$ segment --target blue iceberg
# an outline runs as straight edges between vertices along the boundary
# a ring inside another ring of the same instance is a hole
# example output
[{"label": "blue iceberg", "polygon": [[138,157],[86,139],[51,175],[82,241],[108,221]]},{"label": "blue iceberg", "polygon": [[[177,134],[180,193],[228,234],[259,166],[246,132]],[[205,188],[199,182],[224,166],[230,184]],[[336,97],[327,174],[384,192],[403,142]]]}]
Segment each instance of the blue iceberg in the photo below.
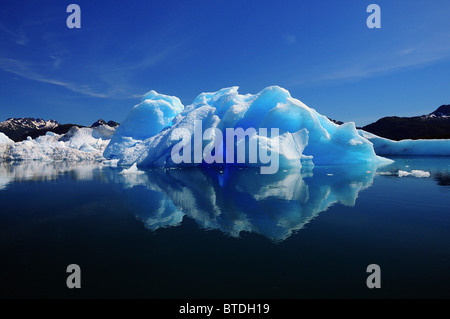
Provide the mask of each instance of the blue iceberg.
[{"label": "blue iceberg", "polygon": [[[152,91],[144,96],[141,103],[134,107],[118,129],[103,154],[106,159],[119,159],[118,164],[127,166],[136,163],[138,167],[164,167],[210,165],[233,165],[219,161],[213,162],[204,159],[231,153],[224,135],[218,133],[233,129],[251,133],[233,138],[233,148],[237,149],[243,144],[247,156],[245,161],[238,164],[245,166],[262,166],[262,159],[252,162],[248,161],[251,142],[255,141],[263,145],[258,151],[278,156],[280,168],[300,168],[304,165],[325,165],[363,163],[377,163],[390,161],[376,155],[372,142],[358,132],[353,122],[337,125],[324,116],[291,96],[287,90],[277,86],[269,86],[257,94],[238,94],[238,87],[225,88],[213,93],[201,93],[189,106],[183,106],[178,98],[164,95]],[[180,164],[173,160],[172,150],[185,139],[189,142],[194,141],[194,146],[183,149],[183,155],[193,159]],[[200,146],[204,156],[202,161],[195,160],[195,152]],[[200,140],[195,136],[200,126]],[[272,135],[273,129],[278,130],[278,135]]]}]

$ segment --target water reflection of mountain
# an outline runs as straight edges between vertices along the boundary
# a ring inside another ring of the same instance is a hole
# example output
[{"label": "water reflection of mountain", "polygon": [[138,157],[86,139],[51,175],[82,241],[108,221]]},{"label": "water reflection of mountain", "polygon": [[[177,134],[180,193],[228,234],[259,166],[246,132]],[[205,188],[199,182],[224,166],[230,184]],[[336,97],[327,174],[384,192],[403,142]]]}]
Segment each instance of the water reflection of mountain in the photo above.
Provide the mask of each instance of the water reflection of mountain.
[{"label": "water reflection of mountain", "polygon": [[236,238],[244,231],[257,233],[276,241],[281,241],[289,237],[293,232],[302,228],[312,219],[335,203],[353,206],[360,191],[372,184],[375,168],[365,166],[343,167],[314,168],[314,174],[295,171],[285,171],[270,175],[262,175],[254,169],[216,171],[195,169],[150,170],[141,175],[115,175],[115,180],[124,186],[121,193],[128,206],[147,228],[154,230],[159,228],[180,225],[184,215],[194,219],[202,229],[217,229]]}]

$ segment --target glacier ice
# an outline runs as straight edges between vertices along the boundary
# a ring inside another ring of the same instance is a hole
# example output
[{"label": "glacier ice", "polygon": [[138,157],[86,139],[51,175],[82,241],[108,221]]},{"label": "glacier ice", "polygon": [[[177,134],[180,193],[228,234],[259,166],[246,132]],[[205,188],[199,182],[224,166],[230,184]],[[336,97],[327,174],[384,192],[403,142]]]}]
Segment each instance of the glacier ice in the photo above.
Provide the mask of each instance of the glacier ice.
[{"label": "glacier ice", "polygon": [[14,143],[11,139],[7,138],[9,137],[4,134],[5,133],[0,132],[0,145],[5,145]]},{"label": "glacier ice", "polygon": [[70,129],[68,133],[61,135],[51,132],[47,132],[45,136],[40,136],[35,139],[27,138],[27,140],[15,143],[0,144],[0,159],[5,159],[11,161],[31,160],[52,161],[104,161],[103,152],[113,135],[115,129],[106,125],[102,125],[94,128],[79,128],[75,126]]},{"label": "glacier ice", "polygon": [[361,130],[359,130],[360,135],[364,137],[372,143],[376,153],[380,155],[389,156],[389,155],[400,156],[404,155],[409,156],[450,156],[450,139],[433,139],[425,140],[421,139],[417,140],[409,140],[411,139],[396,141],[380,137],[371,133]]},{"label": "glacier ice", "polygon": [[134,146],[141,141],[151,137],[159,133],[164,128],[171,125],[173,118],[182,111],[184,107],[179,99],[175,97],[159,94],[152,90],[143,96],[140,104],[134,106],[125,119],[124,119],[114,135],[108,148],[105,150],[104,155],[108,159],[124,153],[126,149]]},{"label": "glacier ice", "polygon": [[[259,133],[251,135],[249,139],[264,140],[267,148],[279,155],[280,168],[299,167],[304,163],[320,165],[377,162],[386,160],[376,155],[371,143],[356,130],[354,123],[350,122],[339,126],[298,100],[293,98],[287,90],[277,86],[271,86],[254,95],[250,94],[242,95],[238,93],[238,87],[225,88],[213,93],[203,93],[196,97],[191,105],[184,107],[177,98],[164,96],[152,91],[143,97],[143,102],[133,108],[114,135],[103,156],[108,159],[119,159],[119,165],[131,165],[136,162],[139,167],[170,167],[179,165],[172,160],[171,151],[182,138],[178,131],[183,130],[194,143],[189,156],[195,160],[196,123],[200,122],[202,127],[201,135],[209,129],[219,129],[222,133],[229,129],[279,129],[280,138],[276,140],[273,136],[263,136]],[[201,150],[212,144],[222,145],[215,151],[226,152],[224,135],[210,134],[207,139],[199,140]],[[196,166],[200,163],[193,160],[189,163],[183,163],[183,165]],[[245,137],[235,141],[236,146],[244,141]],[[255,166],[247,161],[245,166]],[[200,165],[206,165],[204,160]]]},{"label": "glacier ice", "polygon": [[[6,154],[10,148],[10,145],[15,143],[12,140],[7,137],[4,133],[0,132],[0,160],[1,160],[5,153]],[[2,183],[0,180],[0,190],[1,188]]]}]

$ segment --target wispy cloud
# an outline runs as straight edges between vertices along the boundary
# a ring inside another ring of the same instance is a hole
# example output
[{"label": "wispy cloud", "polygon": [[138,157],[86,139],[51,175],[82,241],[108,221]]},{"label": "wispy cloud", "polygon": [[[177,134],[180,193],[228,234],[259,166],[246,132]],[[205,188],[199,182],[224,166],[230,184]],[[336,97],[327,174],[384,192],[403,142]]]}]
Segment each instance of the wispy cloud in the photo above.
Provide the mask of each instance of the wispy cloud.
[{"label": "wispy cloud", "polygon": [[[39,64],[35,62],[30,62],[14,58],[0,56],[0,70],[16,75],[29,80],[40,82],[62,87],[77,93],[92,97],[103,98],[115,98],[124,99],[140,97],[141,95],[135,93],[139,88],[132,87],[127,81],[134,71],[141,70],[154,66],[169,56],[179,45],[170,48],[161,51],[161,52],[137,61],[133,63],[116,63],[109,61],[105,61],[97,65],[90,67],[90,81],[97,79],[95,83],[96,89],[89,84],[72,81],[60,80],[61,76],[49,75],[51,70],[47,67],[51,65],[56,73],[60,69],[63,59],[57,54],[48,56],[48,62]],[[100,87],[104,88],[99,90]]]},{"label": "wispy cloud", "polygon": [[397,53],[397,55],[401,56],[405,56],[410,54],[417,50],[417,48],[407,48],[405,49],[399,50]]},{"label": "wispy cloud", "polygon": [[0,23],[0,33],[9,44],[0,48],[0,70],[4,71],[29,80],[62,87],[73,92],[90,97],[124,99],[135,98],[139,96],[140,88],[133,85],[132,79],[136,73],[155,66],[169,57],[178,49],[185,44],[186,40],[178,41],[172,46],[166,44],[158,46],[147,38],[143,39],[135,46],[128,46],[126,55],[112,54],[99,61],[96,55],[92,60],[88,53],[74,54],[70,48],[73,44],[67,46],[67,33],[46,30],[38,37],[33,37],[32,44],[25,31],[31,25],[42,25],[45,21],[28,21],[18,25],[13,29]]},{"label": "wispy cloud", "polygon": [[288,44],[292,44],[296,43],[296,37],[297,36],[289,34],[291,35],[284,35],[283,37],[284,41]]},{"label": "wispy cloud", "polygon": [[333,80],[340,80],[362,78],[366,78],[385,73],[407,68],[420,66],[444,60],[450,58],[450,48],[445,49],[427,50],[418,51],[411,49],[402,50],[391,55],[380,61],[375,60],[375,64],[372,60],[364,60],[354,63],[347,67],[325,75],[315,78],[314,81]]},{"label": "wispy cloud", "polygon": [[116,66],[108,65],[107,71],[115,72],[118,71],[128,71],[148,68],[155,65],[160,62],[166,58],[176,49],[181,45],[177,45],[167,49],[165,49],[158,53],[150,56],[145,57],[143,60],[132,63],[127,63],[123,65]]},{"label": "wispy cloud", "polygon": [[62,62],[62,59],[61,58],[57,56],[51,55],[50,57],[53,61],[53,66],[55,69],[59,68]]},{"label": "wispy cloud", "polygon": [[17,31],[14,31],[7,27],[1,23],[0,24],[0,30],[9,36],[10,36],[11,40],[17,44],[24,46],[29,42],[29,39],[22,28]]},{"label": "wispy cloud", "polygon": [[47,78],[42,75],[35,72],[28,63],[15,59],[0,57],[0,69],[6,72],[8,72],[26,79],[54,85],[63,87],[72,91],[93,97],[105,98],[109,96],[102,93],[98,93],[93,91],[88,85],[76,85],[72,83],[60,81],[55,79]]},{"label": "wispy cloud", "polygon": [[322,82],[353,80],[358,80],[395,72],[405,69],[424,66],[446,60],[450,58],[450,43],[432,47],[422,46],[402,48],[390,53],[372,54],[368,55],[362,54],[358,56],[353,56],[345,61],[340,61],[340,68],[332,65],[321,67],[328,69],[321,74],[317,74],[303,80],[293,80],[289,85],[294,86]]}]

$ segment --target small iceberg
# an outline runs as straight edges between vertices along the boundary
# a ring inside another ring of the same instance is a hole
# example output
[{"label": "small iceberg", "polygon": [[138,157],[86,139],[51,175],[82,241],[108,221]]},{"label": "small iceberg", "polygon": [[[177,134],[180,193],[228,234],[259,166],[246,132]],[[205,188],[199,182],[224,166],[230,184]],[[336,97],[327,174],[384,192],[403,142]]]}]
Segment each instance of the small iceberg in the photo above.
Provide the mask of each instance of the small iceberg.
[{"label": "small iceberg", "polygon": [[143,174],[146,172],[140,171],[138,170],[137,165],[135,162],[131,167],[127,169],[124,169],[119,173],[124,175],[127,174]]},{"label": "small iceberg", "polygon": [[408,176],[412,176],[420,178],[425,177],[430,177],[430,173],[426,171],[418,170],[413,170],[410,172],[405,171],[401,170],[398,171],[398,176],[401,177]]}]

